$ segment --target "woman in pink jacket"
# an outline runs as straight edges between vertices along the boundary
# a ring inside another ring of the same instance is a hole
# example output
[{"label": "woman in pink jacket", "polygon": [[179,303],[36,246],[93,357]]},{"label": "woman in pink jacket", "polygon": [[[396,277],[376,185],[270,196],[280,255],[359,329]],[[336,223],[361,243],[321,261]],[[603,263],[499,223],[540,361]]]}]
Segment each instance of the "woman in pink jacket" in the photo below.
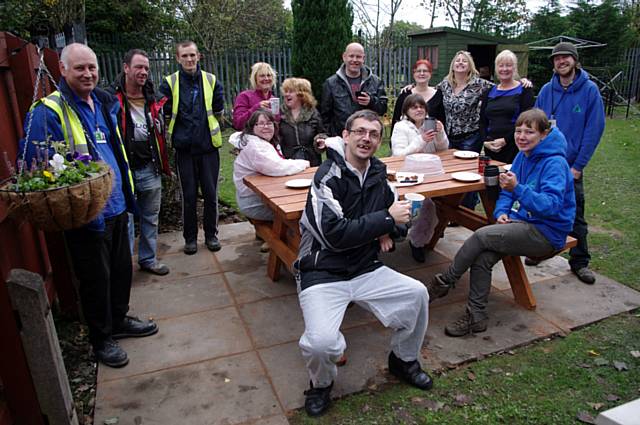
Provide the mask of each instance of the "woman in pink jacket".
[{"label": "woman in pink jacket", "polygon": [[[260,62],[256,62],[251,68],[250,82],[251,88],[240,93],[236,98],[233,110],[233,127],[240,132],[244,129],[246,123],[253,113],[260,108],[270,110],[270,99],[274,96],[272,91],[275,86],[276,78],[276,73],[268,63]],[[280,118],[279,112],[275,118],[278,123]]]}]

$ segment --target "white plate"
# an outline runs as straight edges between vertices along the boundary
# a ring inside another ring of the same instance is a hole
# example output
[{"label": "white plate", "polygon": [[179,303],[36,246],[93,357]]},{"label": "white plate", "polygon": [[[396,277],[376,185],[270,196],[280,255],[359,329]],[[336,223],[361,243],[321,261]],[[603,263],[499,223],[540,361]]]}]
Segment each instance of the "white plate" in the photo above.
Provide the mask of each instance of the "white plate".
[{"label": "white plate", "polygon": [[503,171],[510,171],[510,170],[512,166],[512,164],[506,164],[501,167],[505,170]]},{"label": "white plate", "polygon": [[301,178],[299,179],[295,179],[289,180],[285,182],[285,186],[291,188],[305,188],[310,187],[312,183],[312,179]]},{"label": "white plate", "polygon": [[474,182],[479,180],[482,178],[479,174],[471,172],[455,172],[457,173],[452,173],[451,176],[453,179],[465,182]]},{"label": "white plate", "polygon": [[465,159],[471,159],[476,158],[480,155],[476,152],[472,151],[463,151],[459,150],[454,152],[454,156],[458,158]]},{"label": "white plate", "polygon": [[[396,172],[396,181],[392,183],[397,187],[413,186],[422,183],[424,180],[424,174],[420,173],[402,172]],[[403,179],[408,176],[417,176],[417,182],[402,182]]]}]

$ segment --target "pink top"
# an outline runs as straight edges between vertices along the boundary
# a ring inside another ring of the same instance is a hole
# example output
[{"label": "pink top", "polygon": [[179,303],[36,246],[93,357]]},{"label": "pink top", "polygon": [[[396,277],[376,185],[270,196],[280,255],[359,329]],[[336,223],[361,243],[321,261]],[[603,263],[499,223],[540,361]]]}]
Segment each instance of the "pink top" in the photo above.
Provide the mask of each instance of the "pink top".
[{"label": "pink top", "polygon": [[[264,98],[261,90],[245,90],[236,97],[233,112],[233,127],[237,130],[242,131],[246,123],[254,112],[260,108],[260,102],[269,99],[274,96],[270,90]],[[280,121],[280,114],[276,114],[276,121]]]}]

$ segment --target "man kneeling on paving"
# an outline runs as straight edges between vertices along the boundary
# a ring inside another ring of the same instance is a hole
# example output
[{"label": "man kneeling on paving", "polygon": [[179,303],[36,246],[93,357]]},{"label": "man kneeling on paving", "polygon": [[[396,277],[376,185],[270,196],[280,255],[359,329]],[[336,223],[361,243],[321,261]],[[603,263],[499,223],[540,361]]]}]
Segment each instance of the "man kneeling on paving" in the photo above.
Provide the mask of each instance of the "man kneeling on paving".
[{"label": "man kneeling on paving", "polygon": [[556,128],[550,128],[550,121],[541,109],[531,109],[521,114],[516,121],[515,142],[520,151],[514,161],[510,171],[499,175],[499,180],[502,190],[497,202],[494,214],[497,224],[482,227],[467,239],[456,255],[451,265],[445,273],[436,275],[427,285],[431,300],[447,295],[448,291],[463,274],[470,268],[470,290],[466,310],[460,319],[445,326],[445,333],[450,336],[457,337],[473,333],[483,332],[487,329],[488,315],[486,311],[491,284],[491,268],[505,256],[516,256],[543,257],[551,255],[564,247],[567,236],[572,229],[576,207],[573,178],[565,157],[567,142],[562,133]]},{"label": "man kneeling on paving", "polygon": [[299,257],[295,265],[298,270],[299,300],[305,323],[305,332],[298,341],[310,375],[311,388],[305,392],[305,410],[311,417],[323,414],[330,405],[330,394],[337,371],[337,364],[346,349],[345,339],[339,329],[349,302],[353,302],[370,311],[386,326],[394,329],[389,357],[389,369],[392,374],[425,391],[432,387],[432,380],[422,369],[418,359],[428,324],[428,294],[423,284],[383,265],[378,258],[378,253],[388,251],[393,245],[390,235],[395,233],[396,225],[407,223],[410,217],[409,202],[399,202],[392,187],[387,182],[385,165],[373,156],[381,143],[383,127],[377,113],[362,109],[349,117],[341,137],[326,139],[327,158],[315,174],[301,221],[301,239]]}]

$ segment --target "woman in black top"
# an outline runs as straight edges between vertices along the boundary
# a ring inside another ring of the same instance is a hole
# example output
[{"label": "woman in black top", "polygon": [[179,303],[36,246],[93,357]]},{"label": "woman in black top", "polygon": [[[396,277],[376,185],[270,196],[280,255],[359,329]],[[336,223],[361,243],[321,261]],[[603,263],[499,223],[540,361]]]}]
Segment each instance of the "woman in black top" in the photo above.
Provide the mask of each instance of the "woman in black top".
[{"label": "woman in black top", "polygon": [[484,94],[482,100],[480,118],[480,129],[485,151],[492,159],[511,164],[518,151],[514,139],[515,122],[520,113],[532,108],[534,104],[533,92],[531,88],[524,88],[520,82],[516,80],[518,76],[517,67],[517,56],[509,50],[504,50],[498,54],[495,60],[495,70],[499,83]]},{"label": "woman in black top", "polygon": [[407,86],[402,90],[395,103],[392,121],[392,131],[396,123],[402,119],[402,112],[405,99],[412,94],[420,94],[427,103],[430,116],[444,122],[444,112],[442,106],[442,95],[435,88],[428,86],[432,75],[432,64],[427,59],[418,59],[412,67],[412,71],[415,84]]}]

